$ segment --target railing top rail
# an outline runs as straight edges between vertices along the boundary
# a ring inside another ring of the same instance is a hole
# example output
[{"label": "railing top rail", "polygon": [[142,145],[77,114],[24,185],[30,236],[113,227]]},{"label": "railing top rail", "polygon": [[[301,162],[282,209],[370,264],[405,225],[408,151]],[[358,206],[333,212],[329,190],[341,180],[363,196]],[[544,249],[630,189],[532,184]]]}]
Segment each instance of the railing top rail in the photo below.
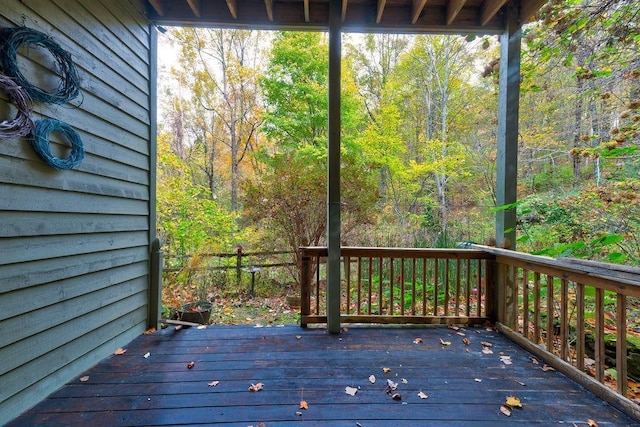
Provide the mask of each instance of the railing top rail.
[{"label": "railing top rail", "polygon": [[[482,250],[476,249],[446,248],[404,248],[396,247],[392,248],[388,247],[341,247],[341,256],[361,257],[406,258],[430,258],[471,259],[494,259],[494,255]],[[327,247],[300,247],[300,251],[304,254],[310,256],[327,256]]]},{"label": "railing top rail", "polygon": [[518,265],[533,271],[537,270],[567,279],[572,280],[588,285],[592,285],[615,291],[626,295],[640,296],[640,268],[606,263],[573,259],[568,258],[556,259],[550,257],[535,255],[498,248],[473,244],[473,248],[485,251],[496,256],[496,260],[507,264]]}]

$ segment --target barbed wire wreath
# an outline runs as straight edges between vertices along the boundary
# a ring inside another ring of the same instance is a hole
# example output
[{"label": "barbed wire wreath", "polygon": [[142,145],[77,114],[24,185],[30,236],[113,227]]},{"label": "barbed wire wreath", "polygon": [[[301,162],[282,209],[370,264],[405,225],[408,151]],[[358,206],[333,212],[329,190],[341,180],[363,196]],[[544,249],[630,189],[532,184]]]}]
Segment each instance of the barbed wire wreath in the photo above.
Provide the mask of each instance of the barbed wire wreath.
[{"label": "barbed wire wreath", "polygon": [[[2,51],[0,58],[0,63],[5,74],[15,79],[17,84],[22,87],[32,100],[55,104],[63,104],[77,97],[80,92],[78,73],[69,53],[47,35],[39,31],[25,27],[17,27],[15,28],[5,28],[0,31],[0,47]],[[58,86],[55,90],[49,92],[32,84],[22,73],[18,65],[17,57],[19,48],[24,45],[31,46],[39,46],[49,51],[54,58],[59,69],[53,71],[60,79]]]},{"label": "barbed wire wreath", "polygon": [[0,90],[4,91],[9,97],[11,102],[16,106],[17,110],[15,118],[9,121],[7,120],[0,122],[0,139],[14,139],[19,137],[28,135],[32,131],[34,124],[31,116],[32,112],[30,98],[13,79],[3,74],[0,74]]},{"label": "barbed wire wreath", "polygon": [[[32,134],[32,145],[37,154],[48,164],[56,169],[63,170],[71,169],[79,164],[84,157],[84,151],[82,142],[78,133],[68,124],[55,119],[43,119],[36,121]],[[67,158],[61,159],[53,155],[50,148],[50,142],[49,137],[52,132],[56,132],[64,137],[71,144],[71,153]]]}]

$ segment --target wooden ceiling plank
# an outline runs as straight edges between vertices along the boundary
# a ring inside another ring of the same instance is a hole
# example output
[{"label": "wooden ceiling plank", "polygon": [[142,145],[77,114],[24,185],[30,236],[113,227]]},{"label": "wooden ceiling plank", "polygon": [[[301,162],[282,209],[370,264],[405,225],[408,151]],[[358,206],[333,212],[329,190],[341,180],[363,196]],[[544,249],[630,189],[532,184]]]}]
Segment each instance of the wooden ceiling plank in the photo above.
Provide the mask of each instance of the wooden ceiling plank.
[{"label": "wooden ceiling plank", "polygon": [[164,16],[164,4],[163,0],[149,0],[149,3],[153,8],[159,16]]},{"label": "wooden ceiling plank", "polygon": [[273,0],[265,0],[265,5],[269,21],[272,22],[274,21],[273,14]]},{"label": "wooden ceiling plank", "polygon": [[237,20],[237,5],[236,0],[226,0],[226,3],[230,13],[233,18]]},{"label": "wooden ceiling plank", "polygon": [[521,25],[528,23],[532,16],[534,16],[540,9],[548,0],[525,0],[521,3],[520,16],[520,21]]},{"label": "wooden ceiling plank", "polygon": [[304,18],[306,23],[310,22],[309,4],[309,0],[304,0]]},{"label": "wooden ceiling plank", "polygon": [[348,0],[343,0],[342,3],[342,22],[345,22],[346,12],[347,8]]},{"label": "wooden ceiling plank", "polygon": [[427,0],[413,0],[412,14],[412,18],[411,23],[414,24],[416,23],[420,15],[426,4]]},{"label": "wooden ceiling plank", "polygon": [[385,6],[386,4],[386,0],[378,0],[377,6],[377,10],[376,23],[379,24],[382,18],[384,11]]},{"label": "wooden ceiling plank", "polygon": [[190,8],[194,14],[197,18],[201,18],[201,14],[200,10],[201,0],[187,0],[187,2]]},{"label": "wooden ceiling plank", "polygon": [[451,25],[456,18],[459,13],[462,9],[467,0],[453,0],[448,2],[447,7],[447,25]]},{"label": "wooden ceiling plank", "polygon": [[481,18],[481,25],[483,26],[490,22],[493,18],[507,1],[508,0],[486,0],[482,9]]}]

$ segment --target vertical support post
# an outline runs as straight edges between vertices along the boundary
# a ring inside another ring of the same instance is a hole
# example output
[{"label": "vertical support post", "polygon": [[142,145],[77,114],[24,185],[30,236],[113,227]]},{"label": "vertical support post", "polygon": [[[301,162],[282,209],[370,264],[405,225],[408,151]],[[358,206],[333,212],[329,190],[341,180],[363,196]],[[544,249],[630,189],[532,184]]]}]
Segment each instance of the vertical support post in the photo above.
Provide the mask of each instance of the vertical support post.
[{"label": "vertical support post", "polygon": [[[521,34],[519,19],[519,2],[508,2],[505,30],[501,36],[500,57],[498,116],[496,200],[498,207],[517,202],[517,168],[519,101],[520,70]],[[496,240],[500,246],[510,249],[515,250],[516,226],[516,212],[515,208],[496,211]]]},{"label": "vertical support post", "polygon": [[149,268],[147,327],[159,329],[159,321],[162,311],[161,295],[162,279],[162,253],[160,249],[160,242],[156,236],[156,187],[157,165],[157,53],[157,29],[150,23],[149,28],[149,142],[149,164],[148,187],[149,191],[148,212]]},{"label": "vertical support post", "polygon": [[[487,259],[485,265],[485,316],[489,317],[490,320],[494,322],[502,320],[498,316],[498,312],[497,307],[499,307],[497,299],[498,292],[496,290],[497,283],[496,276],[496,262],[495,257],[491,259]],[[478,304],[480,307],[480,299],[482,295],[482,290],[481,281],[479,281],[478,288]],[[479,269],[482,261],[478,261]]]},{"label": "vertical support post", "polygon": [[300,321],[300,325],[303,329],[307,327],[306,317],[310,314],[310,297],[311,275],[311,269],[310,267],[311,259],[305,252],[304,248],[299,248],[301,255],[301,272],[300,283],[301,287],[300,292],[300,308],[301,312]]},{"label": "vertical support post", "polygon": [[159,322],[161,315],[161,310],[162,304],[161,300],[162,288],[162,272],[163,268],[162,253],[160,249],[160,243],[159,239],[154,239],[151,245],[150,252],[150,273],[148,313],[148,328],[154,328],[159,329]]},{"label": "vertical support post", "polygon": [[238,246],[237,250],[236,261],[236,277],[237,287],[239,290],[241,282],[242,264],[242,260],[243,248],[242,246]]},{"label": "vertical support post", "polygon": [[341,250],[340,185],[340,146],[341,110],[340,105],[341,89],[340,85],[341,75],[341,36],[342,14],[342,0],[330,0],[329,39],[329,86],[328,103],[329,107],[328,118],[328,179],[327,198],[328,202],[327,219],[327,244],[328,248],[327,269],[327,328],[330,333],[340,333],[340,296],[341,292],[340,255]]}]

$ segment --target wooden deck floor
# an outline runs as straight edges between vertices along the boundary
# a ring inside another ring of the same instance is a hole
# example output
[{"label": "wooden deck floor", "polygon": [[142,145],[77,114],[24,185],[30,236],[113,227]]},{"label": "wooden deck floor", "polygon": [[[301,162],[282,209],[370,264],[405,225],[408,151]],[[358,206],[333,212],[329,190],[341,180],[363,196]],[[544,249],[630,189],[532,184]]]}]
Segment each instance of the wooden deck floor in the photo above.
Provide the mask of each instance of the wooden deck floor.
[{"label": "wooden deck floor", "polygon": [[[237,326],[217,327],[175,331],[173,327],[149,336],[141,336],[129,345],[125,354],[108,358],[84,374],[89,380],[76,379],[12,422],[9,426],[50,425],[116,426],[151,425],[191,425],[284,426],[320,424],[354,426],[495,426],[564,424],[582,426],[591,418],[601,426],[629,426],[638,424],[555,371],[543,371],[543,361],[535,365],[529,353],[495,332],[480,328],[466,329],[464,337],[449,328],[353,327],[337,336],[328,334],[324,329],[302,329],[296,326],[263,328]],[[499,412],[506,396],[517,396],[524,406],[508,417]],[[396,402],[385,391],[388,378],[397,383],[402,400]],[[491,342],[493,354],[484,354],[481,341]],[[264,383],[263,391],[249,392],[249,385]],[[347,386],[359,389],[354,397],[344,392]],[[502,363],[500,355],[510,356],[511,364]],[[300,400],[308,401],[308,409],[299,409]],[[420,390],[427,395],[427,400],[418,396]],[[371,375],[375,376],[375,384],[369,381]],[[219,380],[215,387],[208,384]]]}]

